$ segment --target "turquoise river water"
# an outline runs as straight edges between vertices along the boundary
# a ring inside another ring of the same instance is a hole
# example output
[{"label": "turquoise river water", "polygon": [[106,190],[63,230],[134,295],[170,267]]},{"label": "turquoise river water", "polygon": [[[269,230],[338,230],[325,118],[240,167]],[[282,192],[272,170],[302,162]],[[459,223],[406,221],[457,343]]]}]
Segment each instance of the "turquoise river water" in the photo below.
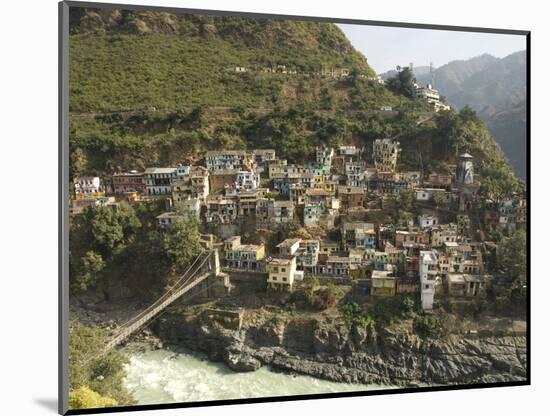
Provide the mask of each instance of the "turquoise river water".
[{"label": "turquoise river water", "polygon": [[128,352],[130,363],[126,366],[127,374],[125,384],[139,404],[153,404],[179,402],[190,402],[214,400],[246,398],[323,393],[363,391],[383,388],[383,386],[340,383],[333,382],[302,375],[294,375],[272,371],[265,367],[254,372],[244,373],[235,373],[223,364],[209,361],[200,355],[183,351],[175,352],[161,349],[147,352]]}]

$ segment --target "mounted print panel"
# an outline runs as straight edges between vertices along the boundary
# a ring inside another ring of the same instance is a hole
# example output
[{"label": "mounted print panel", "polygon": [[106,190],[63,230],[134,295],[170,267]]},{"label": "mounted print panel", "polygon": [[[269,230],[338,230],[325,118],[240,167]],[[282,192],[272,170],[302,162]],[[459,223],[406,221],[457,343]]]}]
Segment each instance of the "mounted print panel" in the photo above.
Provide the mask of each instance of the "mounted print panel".
[{"label": "mounted print panel", "polygon": [[61,81],[61,254],[60,412],[70,414],[331,397],[529,384],[528,312],[529,150],[529,32],[301,17],[70,2],[60,3]]}]

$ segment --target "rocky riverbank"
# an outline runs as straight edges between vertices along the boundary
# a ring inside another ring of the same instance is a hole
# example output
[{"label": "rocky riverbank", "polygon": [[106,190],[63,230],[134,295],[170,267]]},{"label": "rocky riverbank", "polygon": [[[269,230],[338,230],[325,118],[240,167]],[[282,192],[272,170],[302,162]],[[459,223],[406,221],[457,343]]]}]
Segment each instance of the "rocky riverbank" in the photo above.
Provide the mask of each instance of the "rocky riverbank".
[{"label": "rocky riverbank", "polygon": [[155,325],[154,332],[164,342],[172,343],[207,354],[210,359],[224,362],[235,371],[253,371],[265,365],[285,371],[300,373],[337,382],[408,386],[442,384],[461,384],[517,381],[526,380],[526,336],[516,335],[501,336],[449,335],[437,339],[421,338],[413,332],[411,322],[403,322],[399,325],[378,331],[371,327],[365,328],[354,326],[350,328],[344,323],[317,317],[295,317],[287,315],[268,315],[244,320],[239,328],[229,325],[227,320],[203,313],[190,314],[173,314],[162,317]]}]

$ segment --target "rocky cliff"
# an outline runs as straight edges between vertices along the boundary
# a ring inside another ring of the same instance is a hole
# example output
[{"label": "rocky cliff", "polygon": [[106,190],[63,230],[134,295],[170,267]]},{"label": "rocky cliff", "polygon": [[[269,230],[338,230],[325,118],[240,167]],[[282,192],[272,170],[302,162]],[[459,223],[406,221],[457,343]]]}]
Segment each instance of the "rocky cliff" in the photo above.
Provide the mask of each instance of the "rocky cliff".
[{"label": "rocky cliff", "polygon": [[253,371],[264,365],[291,372],[301,373],[333,381],[404,386],[422,385],[483,383],[526,380],[526,339],[522,336],[509,336],[471,337],[453,335],[438,339],[424,339],[414,334],[411,328],[387,329],[378,332],[372,328],[348,327],[344,324],[323,321],[313,318],[274,317],[267,320],[246,323],[238,330],[228,329],[220,322],[199,316],[170,315],[159,321],[156,331],[163,340],[205,353],[213,360],[222,360],[235,371]]}]

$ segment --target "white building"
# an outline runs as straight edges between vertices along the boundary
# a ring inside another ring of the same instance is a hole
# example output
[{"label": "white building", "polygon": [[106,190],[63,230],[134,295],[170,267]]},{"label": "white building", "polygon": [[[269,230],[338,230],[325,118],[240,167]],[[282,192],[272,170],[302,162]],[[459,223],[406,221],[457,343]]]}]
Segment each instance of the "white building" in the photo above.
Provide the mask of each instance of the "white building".
[{"label": "white building", "polygon": [[260,176],[250,171],[239,171],[236,178],[235,183],[235,187],[237,191],[246,190],[252,190],[256,189],[259,185],[260,181]]},{"label": "white building", "polygon": [[438,218],[432,215],[421,215],[419,216],[418,217],[418,222],[420,227],[423,228],[428,228],[438,224]]},{"label": "white building", "polygon": [[316,161],[319,165],[331,168],[330,167],[332,163],[332,158],[334,155],[334,149],[330,147],[322,146],[320,146],[316,148]]},{"label": "white building", "polygon": [[252,154],[242,150],[223,150],[221,151],[207,151],[205,158],[206,166],[209,171],[238,170],[254,169],[255,167],[254,158]]},{"label": "white building", "polygon": [[421,301],[423,310],[429,310],[433,309],[436,279],[438,271],[438,260],[434,251],[420,251],[419,268],[421,291]]},{"label": "white building", "polygon": [[79,177],[74,179],[74,184],[75,194],[80,197],[85,196],[91,196],[98,193],[100,188],[100,177],[95,177],[88,176],[84,177]]},{"label": "white building", "polygon": [[299,249],[301,240],[297,238],[296,239],[292,239],[288,238],[290,239],[286,239],[280,243],[276,246],[278,250],[281,255],[294,255],[297,251]]}]

